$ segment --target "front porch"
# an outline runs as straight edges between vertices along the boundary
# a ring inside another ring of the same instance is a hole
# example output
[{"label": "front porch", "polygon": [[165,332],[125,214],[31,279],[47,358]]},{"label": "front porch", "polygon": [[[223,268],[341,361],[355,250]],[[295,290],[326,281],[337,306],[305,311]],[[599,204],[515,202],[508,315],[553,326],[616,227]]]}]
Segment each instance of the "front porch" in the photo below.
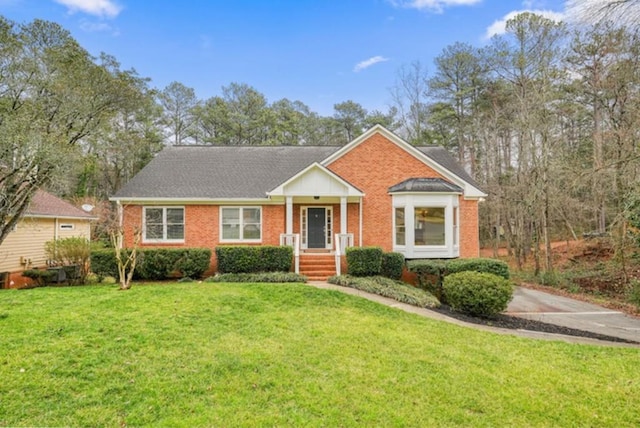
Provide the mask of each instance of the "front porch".
[{"label": "front porch", "polygon": [[[272,200],[285,202],[285,232],[280,235],[280,245],[289,245],[294,249],[295,271],[301,274],[301,257],[305,260],[302,267],[314,267],[306,271],[313,273],[310,277],[325,279],[330,274],[341,274],[341,259],[346,248],[362,242],[362,199],[364,194],[358,189],[318,163],[316,162],[267,194]],[[332,257],[335,270],[326,270],[327,262],[323,263],[322,269],[314,269],[317,262],[323,258],[328,259]]]}]

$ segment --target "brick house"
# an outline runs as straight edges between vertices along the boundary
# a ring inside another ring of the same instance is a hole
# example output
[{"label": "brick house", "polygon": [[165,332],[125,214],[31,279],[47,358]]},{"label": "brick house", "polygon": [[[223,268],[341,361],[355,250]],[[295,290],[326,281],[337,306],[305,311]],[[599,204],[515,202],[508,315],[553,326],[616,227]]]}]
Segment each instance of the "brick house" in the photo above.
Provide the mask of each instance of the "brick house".
[{"label": "brick house", "polygon": [[[112,198],[119,207],[124,228],[126,245],[132,245],[134,230],[142,230],[142,247],[208,247],[212,249],[219,245],[293,245],[296,256],[295,269],[317,280],[340,270],[340,257],[347,246],[377,246],[404,254],[406,259],[472,257],[479,255],[478,204],[486,195],[444,148],[434,146],[414,147],[378,124],[343,147],[310,146],[168,146]],[[215,271],[215,255],[211,267]]]}]

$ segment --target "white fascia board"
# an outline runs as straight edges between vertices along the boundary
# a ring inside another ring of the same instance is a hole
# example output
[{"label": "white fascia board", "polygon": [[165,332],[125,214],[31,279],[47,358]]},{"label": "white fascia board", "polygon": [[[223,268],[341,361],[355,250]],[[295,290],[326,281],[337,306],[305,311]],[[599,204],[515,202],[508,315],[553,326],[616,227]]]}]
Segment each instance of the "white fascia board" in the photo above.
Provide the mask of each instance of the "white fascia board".
[{"label": "white fascia board", "polygon": [[480,198],[488,196],[479,189],[436,162],[428,156],[398,136],[381,125],[377,124],[339,150],[335,152],[320,163],[325,167],[353,149],[376,133],[379,133],[392,142],[449,180],[453,183],[463,188],[465,196],[471,198]]},{"label": "white fascia board", "polygon": [[250,205],[265,205],[274,204],[270,199],[266,198],[165,198],[143,197],[110,197],[110,201],[118,202],[124,205],[129,204],[135,204],[140,205],[144,204],[173,205],[220,205],[224,204],[235,205],[245,204]]},{"label": "white fascia board", "polygon": [[[314,169],[317,169],[343,185],[347,188],[348,196],[364,196],[364,193],[348,182],[324,166],[319,163],[315,162],[306,168],[287,180],[271,191],[267,192],[267,196],[286,196],[284,190],[287,185],[302,177],[310,171]],[[308,194],[313,194],[313,191]]]},{"label": "white fascia board", "polygon": [[92,221],[100,219],[95,216],[86,217],[72,216],[56,215],[34,214],[26,214],[21,217],[24,218],[39,218],[54,219],[77,220]]}]

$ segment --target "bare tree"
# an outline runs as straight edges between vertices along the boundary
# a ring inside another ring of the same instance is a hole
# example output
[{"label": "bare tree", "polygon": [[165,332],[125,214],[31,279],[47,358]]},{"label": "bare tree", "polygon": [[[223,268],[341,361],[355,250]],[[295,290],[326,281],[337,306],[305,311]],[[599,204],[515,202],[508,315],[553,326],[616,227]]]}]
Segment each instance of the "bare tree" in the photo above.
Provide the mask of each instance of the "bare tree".
[{"label": "bare tree", "polygon": [[636,26],[640,21],[640,0],[567,0],[566,5],[567,15],[574,21],[592,23],[596,23],[602,21],[610,21],[615,23],[620,26]]}]

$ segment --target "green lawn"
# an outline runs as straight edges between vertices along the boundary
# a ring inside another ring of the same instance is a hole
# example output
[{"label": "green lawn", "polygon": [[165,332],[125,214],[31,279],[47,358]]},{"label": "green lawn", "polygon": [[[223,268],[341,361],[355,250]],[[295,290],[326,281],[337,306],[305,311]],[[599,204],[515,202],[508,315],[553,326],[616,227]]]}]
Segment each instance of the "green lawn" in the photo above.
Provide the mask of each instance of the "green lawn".
[{"label": "green lawn", "polygon": [[339,292],[320,290],[304,285],[186,283],[139,286],[125,292],[106,286],[0,290],[0,426],[325,426],[640,426],[640,350],[538,341],[486,333],[420,317]]}]

